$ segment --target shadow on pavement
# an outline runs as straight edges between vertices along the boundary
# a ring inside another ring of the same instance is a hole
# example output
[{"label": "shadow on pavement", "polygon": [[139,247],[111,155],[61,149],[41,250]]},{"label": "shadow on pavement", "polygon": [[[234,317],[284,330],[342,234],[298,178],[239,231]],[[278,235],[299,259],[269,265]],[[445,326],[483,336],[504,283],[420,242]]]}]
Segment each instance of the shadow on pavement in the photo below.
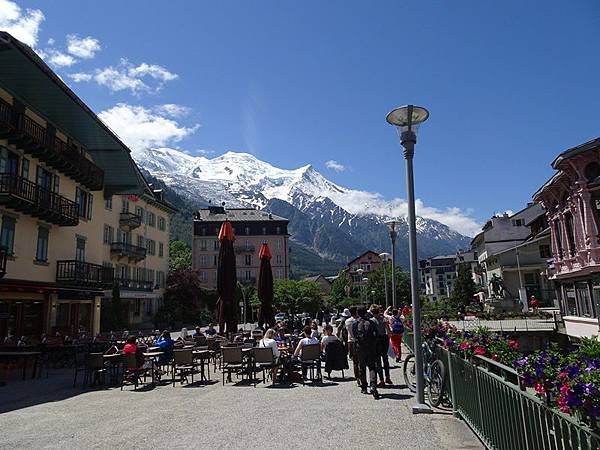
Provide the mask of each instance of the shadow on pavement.
[{"label": "shadow on pavement", "polygon": [[404,400],[408,400],[414,397],[411,395],[406,394],[390,393],[380,393],[380,399]]}]

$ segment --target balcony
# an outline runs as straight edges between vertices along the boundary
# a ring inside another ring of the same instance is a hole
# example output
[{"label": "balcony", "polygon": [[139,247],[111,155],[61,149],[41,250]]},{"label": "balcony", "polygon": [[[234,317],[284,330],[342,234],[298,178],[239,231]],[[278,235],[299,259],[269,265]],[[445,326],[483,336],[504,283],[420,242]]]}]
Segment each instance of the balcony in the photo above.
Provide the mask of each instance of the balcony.
[{"label": "balcony", "polygon": [[123,242],[113,242],[111,245],[111,256],[115,256],[119,258],[127,258],[131,261],[137,262],[145,259],[146,255],[146,248],[138,246]]},{"label": "balcony", "polygon": [[104,179],[104,171],[85,156],[85,150],[64,142],[57,138],[53,129],[46,128],[34,121],[23,113],[17,112],[13,106],[4,100],[0,98],[0,139],[7,139],[9,144],[13,144],[43,161],[49,166],[71,177],[91,190],[102,190]]},{"label": "balcony", "polygon": [[130,212],[120,212],[119,225],[124,231],[129,232],[134,229],[138,228],[141,224],[141,216]]},{"label": "balcony", "polygon": [[93,288],[99,288],[108,287],[112,285],[114,277],[112,268],[86,262],[74,260],[63,260],[57,262],[56,282],[60,284],[82,287]]},{"label": "balcony", "polygon": [[257,278],[255,277],[245,278],[247,277],[238,277],[237,281],[243,284],[256,284],[257,280]]},{"label": "balcony", "polygon": [[152,291],[154,287],[154,283],[151,281],[138,280],[126,278],[116,278],[115,280],[120,288],[130,290],[148,291]]},{"label": "balcony", "polygon": [[64,226],[76,226],[79,222],[78,205],[74,202],[60,195],[43,188],[39,185],[20,176],[9,173],[0,173],[0,204],[41,219],[54,224]]},{"label": "balcony", "polygon": [[255,246],[253,245],[245,245],[243,246],[234,246],[234,251],[236,254],[253,253],[254,253],[255,249]]}]

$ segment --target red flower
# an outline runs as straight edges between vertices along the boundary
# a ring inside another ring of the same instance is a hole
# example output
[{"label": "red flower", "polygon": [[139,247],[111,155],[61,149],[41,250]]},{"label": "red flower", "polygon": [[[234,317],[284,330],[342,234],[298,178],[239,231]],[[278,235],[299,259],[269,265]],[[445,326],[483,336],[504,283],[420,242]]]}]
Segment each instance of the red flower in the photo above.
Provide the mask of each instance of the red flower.
[{"label": "red flower", "polygon": [[486,351],[484,347],[480,346],[476,346],[475,348],[474,346],[474,353],[477,355],[482,355],[482,356],[486,354]]},{"label": "red flower", "polygon": [[509,339],[508,344],[511,349],[515,349],[515,350],[519,348],[519,342],[515,340],[510,340]]},{"label": "red flower", "polygon": [[492,360],[497,361],[499,361],[499,356],[497,354],[493,354],[492,356]]},{"label": "red flower", "polygon": [[465,341],[464,341],[460,344],[459,348],[462,350],[469,350],[467,349],[471,348],[471,344],[469,342]]},{"label": "red flower", "polygon": [[534,388],[537,393],[541,394],[545,393],[545,388],[543,384],[539,383],[535,383],[535,384]]}]

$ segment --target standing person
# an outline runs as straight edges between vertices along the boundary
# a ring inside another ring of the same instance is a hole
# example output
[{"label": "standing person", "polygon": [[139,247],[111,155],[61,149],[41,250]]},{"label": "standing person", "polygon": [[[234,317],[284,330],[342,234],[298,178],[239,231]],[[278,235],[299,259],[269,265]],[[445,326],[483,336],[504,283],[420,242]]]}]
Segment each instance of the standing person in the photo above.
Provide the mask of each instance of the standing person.
[{"label": "standing person", "polygon": [[378,355],[377,351],[378,333],[376,323],[368,318],[367,313],[367,309],[364,305],[357,308],[358,320],[354,325],[354,329],[355,345],[358,347],[357,354],[359,360],[361,387],[361,392],[365,394],[368,393],[367,386],[366,374],[367,368],[369,371],[369,382],[371,393],[375,399],[380,399],[377,389],[377,363]]},{"label": "standing person", "polygon": [[380,307],[374,304],[371,308],[372,319],[371,319],[376,326],[377,330],[377,365],[376,369],[380,379],[379,387],[385,387],[386,384],[392,384],[390,377],[390,372],[388,352],[389,348],[389,322],[382,316]]},{"label": "standing person", "polygon": [[395,356],[396,363],[400,363],[402,355],[402,343],[403,339],[404,327],[402,320],[400,316],[400,311],[397,309],[392,309],[392,307],[388,307],[383,316],[388,320],[390,332],[390,340]]},{"label": "standing person", "polygon": [[341,317],[337,326],[336,334],[338,338],[343,344],[347,356],[349,354],[348,345],[348,331],[345,325],[346,320],[351,317],[350,310],[347,308],[345,308],[341,315]]},{"label": "standing person", "polygon": [[351,306],[349,309],[350,317],[346,319],[344,323],[344,327],[346,328],[347,335],[348,353],[350,358],[353,362],[353,368],[354,376],[358,386],[362,388],[360,374],[358,357],[356,352],[357,348],[355,344],[355,339],[353,331],[354,329],[354,325],[358,319],[357,310],[357,306]]}]

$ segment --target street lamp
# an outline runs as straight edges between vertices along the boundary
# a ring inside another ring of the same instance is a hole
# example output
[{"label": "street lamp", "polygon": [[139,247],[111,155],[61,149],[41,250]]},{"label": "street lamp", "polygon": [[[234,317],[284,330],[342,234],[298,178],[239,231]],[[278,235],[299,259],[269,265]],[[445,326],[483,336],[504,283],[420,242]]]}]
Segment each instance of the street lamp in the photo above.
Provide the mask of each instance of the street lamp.
[{"label": "street lamp", "polygon": [[389,254],[384,252],[379,255],[382,260],[383,264],[384,280],[385,301],[386,309],[389,305],[388,295],[387,280],[387,263],[389,259]]},{"label": "street lamp", "polygon": [[389,229],[392,246],[392,255],[391,260],[392,264],[392,304],[394,308],[397,308],[396,293],[396,281],[395,272],[396,250],[396,238],[398,233],[397,230],[400,221],[392,220],[385,222]]},{"label": "street lamp", "polygon": [[419,125],[428,119],[430,113],[424,108],[411,105],[406,105],[393,110],[385,117],[388,123],[395,126],[399,135],[401,144],[404,148],[404,156],[406,163],[408,206],[409,243],[412,306],[413,310],[413,323],[415,358],[417,402],[412,408],[413,414],[424,413],[432,413],[432,409],[425,404],[424,393],[424,383],[423,360],[421,329],[421,317],[418,281],[415,202],[413,165],[414,147],[416,143],[416,132]]}]

